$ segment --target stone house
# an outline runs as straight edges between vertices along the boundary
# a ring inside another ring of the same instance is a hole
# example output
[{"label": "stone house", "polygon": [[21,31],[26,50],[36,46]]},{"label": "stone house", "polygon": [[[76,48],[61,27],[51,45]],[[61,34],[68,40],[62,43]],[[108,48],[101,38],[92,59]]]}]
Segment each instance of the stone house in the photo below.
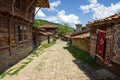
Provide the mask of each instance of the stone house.
[{"label": "stone house", "polygon": [[84,51],[89,53],[90,51],[90,31],[88,27],[82,27],[82,25],[78,24],[76,26],[76,31],[75,32],[71,34],[71,40],[72,46],[74,46]]},{"label": "stone house", "polygon": [[111,71],[119,75],[120,77],[120,13],[118,14],[116,14],[111,16],[104,19],[98,20],[91,22],[90,22],[86,25],[90,27],[90,30],[91,34],[90,39],[90,48],[91,46],[90,52],[92,57],[95,58],[96,61],[100,64],[107,68]]}]

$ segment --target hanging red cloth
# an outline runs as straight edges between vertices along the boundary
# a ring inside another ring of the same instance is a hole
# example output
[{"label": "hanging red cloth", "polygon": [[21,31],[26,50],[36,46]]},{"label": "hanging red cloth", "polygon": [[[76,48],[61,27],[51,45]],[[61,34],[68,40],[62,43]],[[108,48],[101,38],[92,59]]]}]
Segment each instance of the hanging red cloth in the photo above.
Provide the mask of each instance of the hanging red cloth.
[{"label": "hanging red cloth", "polygon": [[97,42],[96,51],[96,55],[103,59],[105,54],[105,34],[106,36],[105,31],[99,30],[98,29]]}]

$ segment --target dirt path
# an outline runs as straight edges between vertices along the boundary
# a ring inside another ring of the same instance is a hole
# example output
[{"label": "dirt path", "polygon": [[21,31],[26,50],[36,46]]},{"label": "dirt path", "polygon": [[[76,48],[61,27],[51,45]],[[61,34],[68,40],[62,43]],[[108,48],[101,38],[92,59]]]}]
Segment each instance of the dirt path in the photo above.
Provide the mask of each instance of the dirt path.
[{"label": "dirt path", "polygon": [[[79,68],[75,63],[75,58],[73,58],[71,54],[65,49],[64,48],[66,45],[66,43],[61,41],[57,41],[57,43],[53,46],[47,49],[38,57],[34,58],[34,60],[32,60],[32,62],[28,64],[25,68],[20,71],[18,75],[7,76],[2,79],[3,80],[96,80],[98,79],[94,79],[93,76],[87,75],[91,73],[88,73],[90,72],[86,73],[85,70]],[[80,61],[76,61],[76,63],[82,63]],[[108,77],[109,76],[112,74],[108,73]],[[92,71],[91,67],[90,70]],[[104,80],[102,79],[101,79],[99,80]],[[79,64],[81,65],[83,64]],[[86,66],[85,64],[84,66]]]}]

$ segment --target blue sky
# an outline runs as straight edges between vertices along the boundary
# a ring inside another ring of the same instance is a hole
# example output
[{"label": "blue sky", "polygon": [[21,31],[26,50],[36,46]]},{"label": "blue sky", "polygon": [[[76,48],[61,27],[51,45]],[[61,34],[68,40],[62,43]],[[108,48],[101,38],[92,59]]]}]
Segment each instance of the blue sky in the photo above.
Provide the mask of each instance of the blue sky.
[{"label": "blue sky", "polygon": [[[42,19],[57,23],[62,23],[62,24],[66,23],[72,26],[73,27],[75,27],[74,24],[79,24],[77,23],[83,24],[84,27],[88,22],[89,21],[91,21],[105,18],[109,16],[120,12],[120,0],[49,0],[50,4],[50,8],[48,9],[45,8],[41,8],[35,17],[37,19]],[[37,7],[36,10],[38,9]]]}]

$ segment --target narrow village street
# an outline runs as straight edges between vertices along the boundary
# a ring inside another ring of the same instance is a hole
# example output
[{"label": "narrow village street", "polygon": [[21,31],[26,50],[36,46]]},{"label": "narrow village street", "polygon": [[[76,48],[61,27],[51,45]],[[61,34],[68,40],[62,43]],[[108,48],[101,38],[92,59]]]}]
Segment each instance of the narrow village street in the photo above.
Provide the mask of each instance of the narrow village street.
[{"label": "narrow village street", "polygon": [[[42,54],[37,57],[36,57],[24,68],[16,75],[8,76],[10,75],[5,76],[2,80],[118,80],[120,79],[116,77],[111,73],[110,73],[106,70],[102,68],[100,70],[96,71],[87,64],[83,63],[80,61],[76,61],[76,60],[65,47],[66,47],[66,42],[65,42],[58,40],[56,43],[56,44],[49,48],[45,49],[45,50]],[[20,66],[17,64],[14,66],[12,67],[18,66]],[[77,64],[79,64],[79,68],[78,66]],[[97,75],[98,74],[100,75]]]}]

